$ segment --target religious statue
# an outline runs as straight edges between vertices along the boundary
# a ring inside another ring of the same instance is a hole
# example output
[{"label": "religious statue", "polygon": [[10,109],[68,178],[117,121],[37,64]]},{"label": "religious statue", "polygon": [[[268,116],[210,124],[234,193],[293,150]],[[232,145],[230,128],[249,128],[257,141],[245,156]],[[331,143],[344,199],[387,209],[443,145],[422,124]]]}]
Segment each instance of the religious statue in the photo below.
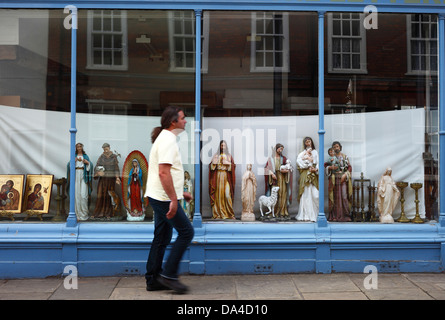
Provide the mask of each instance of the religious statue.
[{"label": "religious statue", "polygon": [[351,175],[352,169],[349,159],[346,154],[342,153],[342,146],[339,141],[334,141],[332,144],[332,153],[331,153],[328,161],[324,163],[324,165],[328,179],[329,207],[329,221],[351,221],[350,215],[351,209],[352,192],[353,192]]},{"label": "religious statue", "polygon": [[126,211],[127,221],[145,221],[146,208],[148,204],[148,198],[144,198],[144,196],[148,172],[148,163],[144,155],[139,150],[134,150],[129,153],[125,160],[122,170],[122,176],[121,181],[123,205]]},{"label": "religious statue", "polygon": [[265,167],[265,180],[266,196],[270,196],[272,186],[279,186],[277,202],[275,206],[274,212],[277,217],[282,220],[289,220],[288,206],[292,201],[292,174],[290,170],[285,168],[281,169],[281,165],[286,165],[288,159],[283,154],[284,145],[278,143],[272,150],[272,156],[268,160]]},{"label": "religious statue", "polygon": [[242,188],[241,192],[242,208],[243,208],[241,218],[242,221],[255,221],[255,216],[253,210],[256,197],[257,181],[255,176],[252,170],[252,164],[247,164],[247,171],[243,174],[242,181]]},{"label": "religious statue", "polygon": [[104,218],[108,220],[116,213],[117,201],[119,200],[117,195],[115,192],[115,184],[121,184],[121,181],[119,177],[119,169],[117,155],[110,150],[110,146],[107,142],[102,145],[103,152],[98,159],[94,172],[93,179],[98,179],[97,192],[97,199],[94,214],[94,218]]},{"label": "religious statue", "polygon": [[309,221],[316,222],[319,209],[318,200],[319,202],[318,179],[318,172],[319,166],[318,153],[315,149],[314,141],[309,137],[305,137],[303,141],[303,146],[304,150],[300,152],[297,158],[297,164],[300,175],[299,182],[299,193],[298,191],[299,209],[295,220],[302,221]]},{"label": "religious statue", "polygon": [[[92,180],[93,164],[84,149],[84,145],[81,143],[77,143],[75,146],[75,211],[78,221],[84,221],[89,219],[89,204],[92,191]],[[69,191],[70,166],[70,162],[68,162],[67,167],[67,188]]]},{"label": "religious statue", "polygon": [[400,197],[400,192],[396,185],[396,184],[392,177],[392,169],[388,167],[385,172],[381,177],[377,186],[377,202],[379,213],[379,221],[382,223],[393,223],[394,221],[392,214],[394,209],[397,204]]},{"label": "religious statue", "polygon": [[232,156],[228,151],[226,141],[222,140],[219,145],[219,150],[213,157],[209,166],[209,188],[210,202],[212,210],[212,217],[215,219],[235,219],[233,208],[234,193],[235,187],[235,164]]},{"label": "religious statue", "polygon": [[[184,200],[186,199],[181,199],[180,202],[183,209],[187,216],[190,220],[192,219],[193,209],[193,200],[189,201]],[[190,174],[187,170],[184,173],[184,192],[187,192],[193,195],[193,186]]]}]

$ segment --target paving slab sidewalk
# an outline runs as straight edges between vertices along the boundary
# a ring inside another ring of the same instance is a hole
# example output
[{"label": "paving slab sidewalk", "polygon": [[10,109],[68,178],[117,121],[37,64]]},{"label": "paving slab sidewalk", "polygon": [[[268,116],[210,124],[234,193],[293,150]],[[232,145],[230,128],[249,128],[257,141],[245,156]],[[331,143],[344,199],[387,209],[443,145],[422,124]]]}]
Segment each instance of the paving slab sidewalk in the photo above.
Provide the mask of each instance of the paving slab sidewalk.
[{"label": "paving slab sidewalk", "polygon": [[419,273],[378,274],[376,278],[370,279],[368,274],[335,273],[333,274],[293,274],[271,275],[183,275],[180,280],[191,288],[187,294],[179,295],[167,290],[163,291],[147,292],[145,286],[145,280],[143,276],[100,277],[78,277],[77,282],[77,288],[70,288],[75,284],[60,277],[54,277],[43,279],[8,279],[0,280],[0,300],[194,300],[238,300],[242,301],[265,300],[445,300],[445,274]]}]

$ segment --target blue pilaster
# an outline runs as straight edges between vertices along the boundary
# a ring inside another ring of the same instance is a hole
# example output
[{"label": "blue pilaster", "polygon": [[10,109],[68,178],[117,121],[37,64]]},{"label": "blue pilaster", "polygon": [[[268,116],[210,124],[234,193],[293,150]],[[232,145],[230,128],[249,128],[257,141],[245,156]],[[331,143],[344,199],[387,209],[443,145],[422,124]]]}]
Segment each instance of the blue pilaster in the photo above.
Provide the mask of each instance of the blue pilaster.
[{"label": "blue pilaster", "polygon": [[196,228],[202,228],[201,203],[200,195],[201,185],[200,156],[200,152],[201,116],[201,54],[197,54],[201,52],[201,26],[202,10],[195,10],[195,19],[196,23],[195,32],[195,103],[195,157],[194,161],[195,165],[195,189],[194,187],[195,210],[193,218],[193,226]]},{"label": "blue pilaster", "polygon": [[442,174],[443,168],[445,168],[445,101],[444,97],[445,91],[445,14],[441,13],[438,17],[438,23],[439,65],[439,151],[440,149],[439,162],[439,210],[440,214],[439,219],[439,223],[441,234],[445,228],[445,180]]},{"label": "blue pilaster", "polygon": [[319,11],[318,14],[318,97],[319,119],[319,132],[318,130],[319,138],[319,211],[317,223],[319,227],[327,227],[327,221],[326,216],[324,212],[324,171],[323,167],[324,161],[324,137],[325,133],[324,126],[324,24],[325,18],[324,20],[325,11]]},{"label": "blue pilaster", "polygon": [[74,6],[68,6],[64,9],[66,14],[69,9],[72,18],[71,33],[72,38],[71,41],[71,117],[70,138],[70,195],[69,193],[70,201],[69,214],[66,225],[68,227],[75,227],[77,224],[77,220],[75,210],[75,155],[76,133],[77,132],[76,125],[76,92],[77,52],[77,8]]},{"label": "blue pilaster", "polygon": [[195,165],[195,192],[194,196],[195,202],[195,209],[193,219],[193,224],[195,231],[195,235],[192,243],[190,247],[190,259],[189,272],[195,274],[203,274],[205,271],[204,255],[205,257],[204,246],[204,241],[205,235],[202,223],[200,194],[201,186],[200,142],[201,126],[201,43],[201,32],[202,10],[195,10],[195,19],[196,29],[195,36],[196,51],[195,58],[195,157],[194,161]]}]

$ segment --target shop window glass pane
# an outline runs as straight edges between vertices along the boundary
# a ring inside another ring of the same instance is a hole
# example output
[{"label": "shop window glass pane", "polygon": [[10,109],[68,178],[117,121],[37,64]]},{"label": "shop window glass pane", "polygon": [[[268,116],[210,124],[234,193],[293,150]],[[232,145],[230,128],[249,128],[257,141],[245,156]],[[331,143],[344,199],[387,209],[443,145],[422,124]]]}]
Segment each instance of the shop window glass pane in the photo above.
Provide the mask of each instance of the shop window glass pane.
[{"label": "shop window glass pane", "polygon": [[[69,158],[69,140],[68,129],[69,124],[70,86],[71,52],[70,47],[71,31],[64,28],[63,24],[65,17],[62,10],[34,9],[0,9],[0,94],[0,125],[2,132],[2,139],[0,144],[3,160],[0,165],[0,186],[2,186],[2,196],[0,200],[0,211],[12,213],[15,221],[23,221],[27,217],[29,223],[35,223],[41,216],[43,223],[50,222],[59,214],[63,219],[68,211],[61,212],[58,206],[62,204],[59,197],[66,195],[65,188],[61,188],[63,182],[61,178],[66,177],[66,165]],[[37,212],[38,216],[31,216],[32,211]]]},{"label": "shop window glass pane", "polygon": [[[142,169],[145,160],[149,160],[151,128],[160,125],[160,116],[167,105],[175,105],[184,109],[188,120],[186,131],[178,136],[184,167],[194,180],[194,139],[192,127],[194,112],[194,77],[171,72],[168,64],[170,52],[174,48],[175,61],[183,67],[193,69],[194,61],[193,36],[188,38],[182,37],[184,30],[191,27],[194,22],[192,12],[136,10],[97,10],[96,14],[109,23],[93,38],[98,47],[94,54],[98,64],[109,67],[110,72],[104,73],[100,68],[96,69],[89,67],[80,58],[78,66],[79,82],[77,90],[78,106],[78,134],[95,166],[99,163],[104,143],[110,144],[110,151],[117,156],[121,185],[115,184],[114,191],[121,201],[122,209],[118,217],[100,218],[110,214],[102,203],[102,197],[97,194],[99,180],[93,180],[93,191],[89,213],[93,220],[101,222],[138,221],[151,221],[153,215],[151,206],[145,202],[141,206],[136,206],[128,195],[128,180],[133,158],[137,159]],[[79,14],[80,18],[79,25],[87,25],[90,15],[88,10],[82,10]],[[78,43],[78,51],[86,50],[88,43]],[[85,39],[79,27],[79,39]],[[184,17],[188,17],[189,21],[184,24]],[[103,44],[98,41],[101,36],[104,40]],[[134,132],[144,132],[135,136]]]},{"label": "shop window glass pane", "polygon": [[[247,164],[252,163],[252,172],[256,175],[257,187],[256,199],[265,193],[266,186],[264,168],[277,142],[284,145],[284,155],[290,159],[294,168],[293,175],[293,196],[297,194],[295,182],[298,178],[295,162],[297,156],[302,150],[304,136],[312,136],[318,148],[317,124],[318,112],[317,83],[316,79],[317,69],[317,15],[313,13],[279,12],[251,12],[213,11],[208,14],[210,21],[209,39],[209,61],[208,72],[202,75],[203,137],[203,147],[202,200],[201,204],[204,221],[227,218],[231,214],[214,212],[210,203],[209,184],[209,165],[214,155],[218,153],[220,140],[227,140],[228,151],[233,157],[236,167],[235,194],[233,200],[233,214],[240,221],[242,210],[240,189]],[[293,219],[298,213],[298,200],[288,207],[288,213]],[[260,217],[260,208],[255,200],[254,211],[257,221]]]},{"label": "shop window glass pane", "polygon": [[[102,172],[97,166],[104,151],[103,146],[107,142],[118,163],[118,170],[112,171],[114,181],[116,172],[122,183],[113,186],[111,195],[120,199],[121,206],[119,211],[101,204],[102,200],[111,202],[111,196],[102,197],[97,192],[101,179],[92,179],[93,192],[84,212],[76,209],[80,221],[85,218],[99,222],[152,221],[152,210],[149,204],[142,202],[136,207],[138,197],[130,199],[128,195],[128,183],[132,160],[136,159],[143,170],[151,148],[150,129],[160,125],[160,116],[167,105],[175,105],[184,109],[188,119],[186,130],[178,136],[183,164],[194,182],[194,140],[193,127],[195,88],[194,76],[170,72],[169,65],[170,35],[169,24],[173,15],[165,11],[78,10],[79,22],[77,49],[76,135],[77,141],[82,143],[92,165],[91,172]],[[0,147],[5,160],[0,171],[4,173],[52,175],[55,183],[62,178],[67,178],[67,164],[70,159],[70,93],[71,31],[64,28],[65,15],[62,10],[10,10],[0,9],[0,28],[6,28],[6,20],[11,34],[0,35],[0,46],[8,43],[9,51],[0,50],[0,108],[3,116],[0,126],[6,130]],[[49,212],[42,215],[44,222],[51,221],[58,213],[65,219],[71,199],[66,200],[63,212],[59,212],[58,188],[53,184],[52,188],[43,187],[52,197]],[[193,69],[194,53],[187,53],[184,63]],[[141,37],[141,23],[148,31],[145,37]],[[19,213],[14,219],[19,220],[25,218],[27,214]],[[186,14],[193,18],[193,11]],[[31,218],[27,221],[33,222],[37,218]]]},{"label": "shop window glass pane", "polygon": [[[342,39],[341,54],[341,63],[342,73],[329,70],[325,73],[325,100],[329,101],[325,114],[325,160],[329,160],[328,150],[336,140],[340,142],[342,148],[337,160],[344,160],[346,154],[353,170],[346,174],[349,180],[345,186],[351,185],[351,193],[346,189],[345,195],[349,196],[350,209],[345,205],[329,199],[341,199],[342,189],[334,186],[334,182],[341,182],[343,171],[336,176],[335,170],[338,166],[327,164],[329,176],[325,181],[327,188],[324,209],[330,221],[359,221],[383,218],[397,220],[402,217],[400,198],[394,203],[395,207],[388,216],[386,211],[379,211],[377,200],[372,204],[372,194],[389,166],[392,170],[391,176],[394,182],[407,182],[408,186],[404,190],[404,213],[408,219],[414,218],[417,213],[414,200],[415,192],[410,183],[421,183],[422,187],[418,193],[420,204],[418,213],[422,219],[437,220],[438,204],[438,108],[437,39],[431,36],[437,34],[431,30],[437,29],[437,15],[379,13],[378,29],[373,30],[373,36],[366,39],[366,60],[362,59],[362,39],[350,38],[350,48],[346,39]],[[334,50],[338,47],[334,32],[328,32],[326,41],[332,41],[332,64],[335,69],[340,65],[340,57]],[[347,72],[347,67],[364,71],[359,73]],[[409,153],[410,164],[405,160]],[[375,190],[375,200],[379,196]],[[339,13],[344,19],[347,15]],[[378,154],[379,161],[373,157]],[[390,199],[396,195],[385,196]],[[334,18],[338,13],[330,15]],[[392,190],[400,190],[397,186]]]}]

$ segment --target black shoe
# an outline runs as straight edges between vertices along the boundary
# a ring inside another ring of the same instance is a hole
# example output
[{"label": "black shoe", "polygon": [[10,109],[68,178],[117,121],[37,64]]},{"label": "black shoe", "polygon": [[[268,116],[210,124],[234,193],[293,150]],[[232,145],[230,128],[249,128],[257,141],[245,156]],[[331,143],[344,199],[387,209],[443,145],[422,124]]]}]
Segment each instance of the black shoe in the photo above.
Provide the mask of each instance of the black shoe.
[{"label": "black shoe", "polygon": [[169,290],[170,288],[161,284],[157,281],[156,280],[149,284],[147,282],[146,289],[148,291],[156,291],[165,290]]},{"label": "black shoe", "polygon": [[179,294],[183,294],[187,292],[188,291],[188,287],[183,284],[178,280],[168,279],[161,276],[160,276],[156,279],[158,282],[158,283],[171,289],[177,293]]}]

